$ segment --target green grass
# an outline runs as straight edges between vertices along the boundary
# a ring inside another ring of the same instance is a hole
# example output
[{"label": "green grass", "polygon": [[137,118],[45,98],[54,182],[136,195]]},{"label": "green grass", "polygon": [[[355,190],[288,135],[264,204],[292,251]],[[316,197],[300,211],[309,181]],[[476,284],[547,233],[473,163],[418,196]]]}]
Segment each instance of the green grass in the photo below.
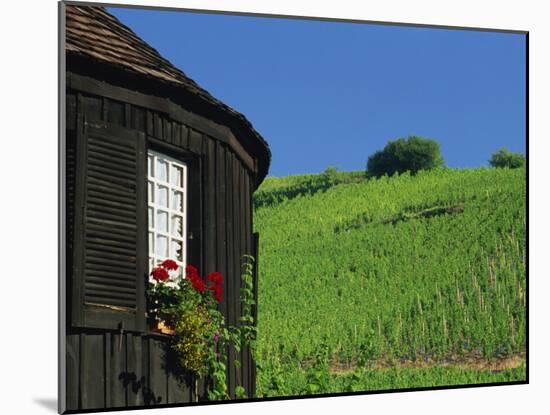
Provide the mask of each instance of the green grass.
[{"label": "green grass", "polygon": [[[299,392],[312,366],[340,362],[361,366],[375,361],[442,359],[464,355],[483,356],[488,359],[510,355],[523,351],[525,347],[525,169],[482,169],[463,170],[448,169],[367,181],[361,172],[339,173],[334,177],[311,175],[267,179],[255,195],[255,230],[260,232],[259,282],[258,395],[263,396]],[[471,373],[432,369],[405,370],[394,379],[386,372],[370,370],[356,383],[366,390],[429,386],[418,382],[441,382],[448,384],[495,382],[504,376],[521,377],[522,371],[491,373],[475,370]],[[345,381],[337,377],[318,388],[317,393],[335,392]]]}]

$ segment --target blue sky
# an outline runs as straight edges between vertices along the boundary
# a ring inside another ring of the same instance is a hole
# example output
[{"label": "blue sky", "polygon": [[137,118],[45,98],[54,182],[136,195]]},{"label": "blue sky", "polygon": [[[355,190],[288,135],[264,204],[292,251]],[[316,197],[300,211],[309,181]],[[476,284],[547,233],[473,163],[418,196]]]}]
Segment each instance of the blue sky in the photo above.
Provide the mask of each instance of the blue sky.
[{"label": "blue sky", "polygon": [[285,19],[189,13],[184,12],[111,8],[111,12],[169,60],[212,94],[245,115],[269,143],[273,157],[269,175],[280,176],[291,174],[321,172],[328,166],[335,166],[341,171],[364,169],[369,155],[382,148],[388,140],[413,135],[435,139],[440,143],[444,159],[449,167],[473,167],[486,165],[491,153],[502,147],[525,154],[525,35],[516,34]]}]

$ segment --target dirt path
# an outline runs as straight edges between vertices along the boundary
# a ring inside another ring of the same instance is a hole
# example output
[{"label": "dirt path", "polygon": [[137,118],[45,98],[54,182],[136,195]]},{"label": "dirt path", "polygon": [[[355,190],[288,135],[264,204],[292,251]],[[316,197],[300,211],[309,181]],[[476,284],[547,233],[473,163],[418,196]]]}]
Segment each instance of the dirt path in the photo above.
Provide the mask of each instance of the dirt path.
[{"label": "dirt path", "polygon": [[[385,370],[396,367],[401,368],[422,368],[441,367],[458,368],[466,370],[500,371],[508,369],[512,369],[520,367],[525,361],[526,357],[524,352],[505,357],[489,359],[477,356],[468,356],[452,358],[441,360],[418,360],[414,361],[410,360],[398,361],[378,361],[368,367],[379,370]],[[357,368],[356,364],[352,364],[337,362],[330,363],[329,373],[336,375],[345,375],[352,372]]]}]

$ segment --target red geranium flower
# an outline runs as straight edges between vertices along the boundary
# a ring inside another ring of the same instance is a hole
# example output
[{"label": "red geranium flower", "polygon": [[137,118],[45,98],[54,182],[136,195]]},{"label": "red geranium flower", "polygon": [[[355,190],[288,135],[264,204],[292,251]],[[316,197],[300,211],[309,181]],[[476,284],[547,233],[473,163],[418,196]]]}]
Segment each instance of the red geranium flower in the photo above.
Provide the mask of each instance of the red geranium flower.
[{"label": "red geranium flower", "polygon": [[161,263],[161,266],[167,270],[177,270],[178,268],[178,266],[176,262],[170,259],[167,259]]},{"label": "red geranium flower", "polygon": [[200,276],[197,268],[192,265],[187,265],[186,268],[186,278],[190,280],[193,288],[202,294],[206,288],[205,284],[203,280]]},{"label": "red geranium flower", "polygon": [[186,275],[188,278],[192,278],[195,276],[199,276],[199,273],[197,268],[192,265],[187,265],[186,268]]},{"label": "red geranium flower", "polygon": [[219,303],[222,302],[223,296],[223,289],[221,286],[217,286],[217,290],[216,288],[214,295],[215,294],[216,301]]},{"label": "red geranium flower", "polygon": [[208,275],[208,279],[214,283],[220,285],[218,284],[222,284],[223,280],[223,275],[219,272],[213,272]]},{"label": "red geranium flower", "polygon": [[197,275],[197,276],[191,279],[191,281],[193,288],[197,291],[202,294],[204,292],[205,288],[205,284],[203,280]]},{"label": "red geranium flower", "polygon": [[214,296],[217,302],[219,303],[222,301],[223,297],[223,289],[221,285],[217,284],[213,285],[210,285],[209,290],[213,291]]},{"label": "red geranium flower", "polygon": [[159,282],[161,281],[165,281],[169,279],[169,275],[167,271],[163,268],[159,267],[157,267],[152,270],[151,275],[155,281]]}]

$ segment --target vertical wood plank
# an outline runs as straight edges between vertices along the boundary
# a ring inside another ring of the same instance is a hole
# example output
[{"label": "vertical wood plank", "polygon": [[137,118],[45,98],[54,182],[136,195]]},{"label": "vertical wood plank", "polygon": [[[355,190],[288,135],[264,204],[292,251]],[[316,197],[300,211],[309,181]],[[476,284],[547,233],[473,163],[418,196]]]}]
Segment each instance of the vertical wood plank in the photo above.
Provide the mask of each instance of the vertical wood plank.
[{"label": "vertical wood plank", "polygon": [[[206,154],[202,150],[203,143],[203,139],[201,134],[194,130],[190,130],[189,137],[189,144],[188,148],[193,152],[197,154]],[[206,137],[204,140],[207,141]]]},{"label": "vertical wood plank", "polygon": [[181,132],[181,126],[182,125],[177,122],[173,122],[172,127],[172,143],[177,146],[181,148],[182,147]]},{"label": "vertical wood plank", "polygon": [[[227,187],[225,172],[225,149],[218,140],[215,144],[216,154],[216,187],[215,191],[216,197],[216,251],[217,255],[216,268],[226,279],[228,275],[227,273],[226,240],[226,185]],[[229,305],[232,300],[227,294],[224,294],[220,305],[220,309],[227,320],[229,309]]]},{"label": "vertical wood plank", "polygon": [[188,384],[186,384],[186,379],[181,376],[179,376],[172,372],[168,370],[167,396],[167,403],[186,403],[191,401],[190,388]]},{"label": "vertical wood plank", "polygon": [[167,401],[167,375],[163,368],[162,361],[163,350],[162,343],[158,340],[154,339],[150,339],[149,344],[149,392],[151,393],[149,405],[160,404],[165,404]]},{"label": "vertical wood plank", "polygon": [[189,149],[189,130],[186,125],[180,124],[180,137],[181,139],[180,146],[186,149]]},{"label": "vertical wood plank", "polygon": [[83,338],[82,363],[82,381],[81,385],[82,389],[82,409],[92,409],[105,408],[105,393],[104,348],[104,336],[101,334],[85,334]]},{"label": "vertical wood plank", "polygon": [[143,376],[141,385],[142,393],[143,405],[148,405],[149,403],[149,350],[149,336],[141,336],[141,361]]},{"label": "vertical wood plank", "polygon": [[187,262],[203,270],[202,259],[203,250],[202,239],[202,221],[203,205],[202,201],[203,171],[200,158],[194,158],[188,162],[188,177],[187,182],[188,190],[188,221],[187,236],[188,240],[187,255]]},{"label": "vertical wood plank", "polygon": [[125,107],[124,103],[117,101],[105,99],[104,101],[105,103],[106,120],[111,123],[113,123],[121,126],[125,126]]},{"label": "vertical wood plank", "polygon": [[[204,237],[204,265],[203,276],[215,270],[216,262],[216,195],[215,182],[216,160],[216,155],[214,142],[208,136],[203,136],[202,146],[205,162],[205,179],[203,188],[205,189],[205,199],[204,204],[205,218],[204,222],[205,226]],[[198,399],[203,399],[206,395],[206,380],[203,378],[198,381],[199,396]]]},{"label": "vertical wood plank", "polygon": [[111,372],[111,364],[110,360],[111,352],[111,332],[106,332],[103,337],[104,339],[104,357],[105,355],[104,363],[105,383],[106,381],[105,394],[105,407],[112,407],[111,401],[112,399],[111,394],[111,390],[113,375]]},{"label": "vertical wood plank", "polygon": [[[216,246],[216,270],[222,273],[225,280],[223,285],[225,290],[222,301],[219,305],[219,309],[222,313],[227,321],[229,320],[230,306],[233,300],[231,293],[228,289],[227,281],[229,276],[227,272],[226,229],[226,187],[227,185],[225,171],[225,149],[220,142],[216,141],[215,146],[216,158],[215,181],[216,185],[215,189],[216,201],[216,230],[215,234]],[[226,371],[226,375],[229,380],[233,364],[230,359]],[[229,389],[231,390],[233,386],[229,381]],[[227,349],[224,353],[230,353]]]},{"label": "vertical wood plank", "polygon": [[163,125],[162,118],[157,113],[153,113],[153,133],[155,137],[160,139],[164,139],[163,130]]},{"label": "vertical wood plank", "polygon": [[140,336],[129,333],[126,334],[127,350],[127,357],[126,361],[127,365],[128,382],[127,392],[128,400],[127,405],[130,406],[143,405],[143,391],[142,386],[145,382],[145,378],[142,367],[142,344]]},{"label": "vertical wood plank", "polygon": [[80,95],[80,109],[83,113],[88,121],[99,121],[103,120],[103,106],[101,98],[89,96]]},{"label": "vertical wood plank", "polygon": [[206,151],[206,171],[207,175],[206,194],[206,247],[206,268],[203,273],[205,275],[215,270],[216,264],[216,194],[215,181],[216,157],[215,146],[212,139],[205,137]]},{"label": "vertical wood plank", "polygon": [[144,109],[131,105],[131,128],[148,133],[147,126],[147,117]]},{"label": "vertical wood plank", "polygon": [[125,103],[124,106],[124,126],[128,128],[132,128],[132,105],[128,103]]},{"label": "vertical wood plank", "polygon": [[107,341],[109,343],[107,359],[109,367],[109,372],[107,375],[107,387],[108,393],[106,401],[107,403],[107,407],[123,407],[127,405],[127,389],[126,352],[126,348],[124,336],[118,333],[114,333],[107,336],[109,337]]},{"label": "vertical wood plank", "polygon": [[153,114],[151,111],[146,111],[146,131],[147,135],[153,136],[154,129]]},{"label": "vertical wood plank", "polygon": [[167,142],[172,143],[173,143],[172,130],[172,124],[168,119],[164,118],[163,121],[164,140]]},{"label": "vertical wood plank", "polygon": [[148,406],[154,405],[155,403],[153,392],[153,383],[151,379],[151,347],[152,339],[149,337],[145,337],[142,344],[143,352],[143,364],[145,374],[144,395],[144,404]]},{"label": "vertical wood plank", "polygon": [[80,358],[80,336],[77,334],[71,334],[66,337],[67,341],[67,345],[66,349],[67,355],[66,377],[67,381],[66,393],[67,399],[66,404],[67,410],[74,410],[79,409],[80,372],[81,372],[79,356]]},{"label": "vertical wood plank", "polygon": [[201,377],[203,378],[197,379],[197,388],[198,396],[196,396],[196,401],[203,401],[207,400],[207,391],[208,381],[205,377]]},{"label": "vertical wood plank", "polygon": [[[234,247],[234,206],[233,202],[234,188],[235,190],[233,179],[233,164],[234,156],[227,150],[225,161],[226,193],[225,191],[226,202],[226,243],[225,247],[227,259],[227,266],[226,285],[227,297],[231,300],[234,296],[233,281],[235,277],[235,268]],[[227,316],[228,322],[233,323],[229,315],[233,311],[229,310]]]}]

